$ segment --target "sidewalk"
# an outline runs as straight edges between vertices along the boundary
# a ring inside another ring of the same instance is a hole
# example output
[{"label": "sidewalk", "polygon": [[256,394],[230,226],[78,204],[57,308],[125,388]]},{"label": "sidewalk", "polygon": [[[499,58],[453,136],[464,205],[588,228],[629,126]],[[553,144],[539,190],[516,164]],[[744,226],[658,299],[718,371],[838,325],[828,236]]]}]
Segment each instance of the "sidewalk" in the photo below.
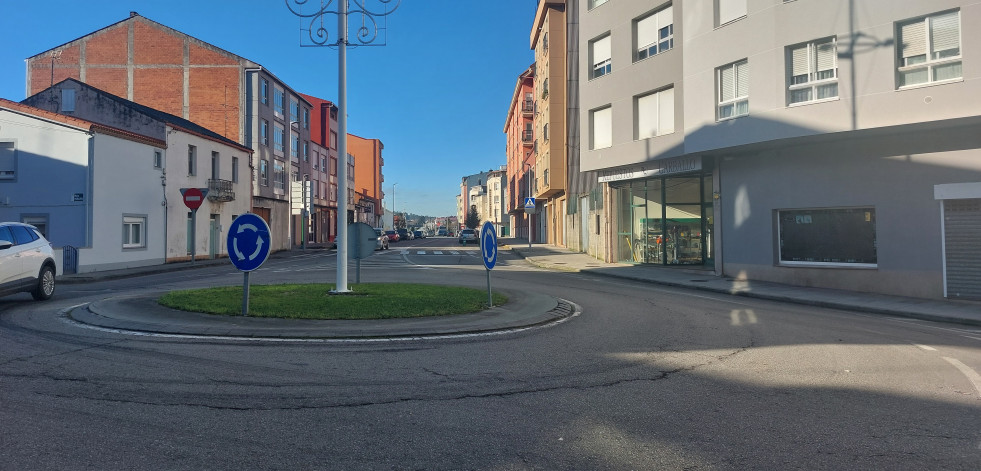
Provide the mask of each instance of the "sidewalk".
[{"label": "sidewalk", "polygon": [[533,264],[546,269],[584,273],[727,294],[832,308],[972,325],[981,325],[981,302],[953,300],[933,300],[818,288],[802,287],[762,281],[743,281],[717,276],[712,272],[695,268],[650,266],[603,262],[589,255],[550,245],[533,244],[530,249],[525,239],[498,239],[503,250],[509,250]]}]

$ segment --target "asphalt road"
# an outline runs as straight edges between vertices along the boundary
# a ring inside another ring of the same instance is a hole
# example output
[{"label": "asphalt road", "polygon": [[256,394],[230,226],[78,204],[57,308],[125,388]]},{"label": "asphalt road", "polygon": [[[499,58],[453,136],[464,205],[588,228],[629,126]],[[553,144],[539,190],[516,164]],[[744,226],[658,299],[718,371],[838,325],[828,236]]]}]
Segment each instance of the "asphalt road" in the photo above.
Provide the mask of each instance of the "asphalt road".
[{"label": "asphalt road", "polygon": [[[0,469],[703,469],[981,469],[981,333],[980,329],[671,289],[641,283],[540,270],[504,252],[492,274],[494,287],[540,292],[576,303],[583,313],[560,325],[498,336],[379,342],[321,342],[223,341],[142,336],[80,328],[59,313],[68,307],[108,297],[158,290],[241,283],[241,275],[229,265],[97,283],[59,286],[55,299],[38,304],[25,295],[0,299]],[[460,247],[454,239],[434,238],[398,243],[361,263],[363,282],[409,281],[484,287],[487,279],[476,247]],[[333,282],[334,254],[313,252],[273,259],[252,275],[252,283]]]}]

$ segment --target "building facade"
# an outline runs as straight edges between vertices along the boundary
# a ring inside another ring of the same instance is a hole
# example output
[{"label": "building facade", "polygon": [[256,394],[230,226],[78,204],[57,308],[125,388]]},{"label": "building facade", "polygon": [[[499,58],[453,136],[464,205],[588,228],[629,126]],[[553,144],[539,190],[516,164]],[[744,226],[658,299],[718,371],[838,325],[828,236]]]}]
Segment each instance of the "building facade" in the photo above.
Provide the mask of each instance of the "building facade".
[{"label": "building facade", "polygon": [[319,236],[320,243],[334,242],[336,236],[338,177],[338,127],[337,118],[338,108],[333,102],[302,93],[303,98],[312,104],[311,121],[311,140],[318,155],[315,162],[318,167],[316,174],[313,225]]},{"label": "building facade", "polygon": [[357,191],[356,204],[357,211],[360,215],[359,220],[375,227],[379,226],[383,213],[382,202],[384,198],[383,185],[384,179],[383,172],[384,160],[382,155],[384,146],[381,140],[365,138],[348,133],[348,150],[355,158],[355,187]]},{"label": "building facade", "polygon": [[535,66],[533,64],[518,76],[507,114],[503,131],[506,138],[506,158],[507,190],[506,209],[510,219],[510,225],[513,231],[511,236],[525,239],[529,239],[529,230],[532,230],[532,240],[534,240],[535,222],[528,219],[534,219],[534,214],[526,213],[524,206],[526,198],[534,197],[532,182],[535,162],[534,143],[535,139],[534,120],[536,101],[534,94],[534,80]]},{"label": "building facade", "polygon": [[981,298],[981,253],[976,242],[981,224],[981,117],[975,96],[980,96],[981,35],[973,26],[981,21],[981,6],[965,1],[853,2],[843,0],[827,2],[756,0],[648,2],[640,0],[592,0],[579,13],[583,59],[580,66],[582,170],[596,171],[604,188],[604,206],[610,220],[605,258],[609,261],[700,267],[732,278],[931,298]]}]

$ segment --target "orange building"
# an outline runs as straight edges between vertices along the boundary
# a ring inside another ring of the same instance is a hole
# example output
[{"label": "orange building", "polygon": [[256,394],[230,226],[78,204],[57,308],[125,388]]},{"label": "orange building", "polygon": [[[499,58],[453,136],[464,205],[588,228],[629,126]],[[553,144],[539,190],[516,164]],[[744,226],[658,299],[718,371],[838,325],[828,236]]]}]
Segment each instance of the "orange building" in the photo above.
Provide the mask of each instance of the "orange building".
[{"label": "orange building", "polygon": [[[534,143],[535,139],[534,126],[535,101],[534,94],[534,83],[535,67],[533,63],[529,68],[519,75],[508,111],[504,129],[506,138],[507,186],[507,205],[506,210],[511,217],[511,226],[515,237],[527,239],[529,230],[528,217],[534,217],[526,214],[524,208],[525,197],[534,197],[534,168],[535,162]],[[536,232],[534,220],[532,222],[532,238]]]},{"label": "orange building", "polygon": [[380,227],[383,214],[382,204],[384,196],[382,186],[384,179],[383,172],[384,160],[382,154],[384,147],[383,143],[378,139],[369,139],[348,133],[348,153],[354,156],[355,162],[356,216],[356,220],[367,223],[375,227]]}]

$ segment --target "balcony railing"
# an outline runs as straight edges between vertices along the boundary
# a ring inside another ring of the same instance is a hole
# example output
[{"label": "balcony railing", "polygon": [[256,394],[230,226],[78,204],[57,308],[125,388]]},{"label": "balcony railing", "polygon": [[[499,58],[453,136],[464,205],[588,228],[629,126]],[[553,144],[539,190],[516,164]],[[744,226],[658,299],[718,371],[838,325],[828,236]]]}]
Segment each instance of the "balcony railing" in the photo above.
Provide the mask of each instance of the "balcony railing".
[{"label": "balcony railing", "polygon": [[227,202],[235,200],[235,194],[232,188],[232,182],[227,180],[213,179],[208,179],[208,189],[209,189],[207,198],[211,201],[216,202]]},{"label": "balcony railing", "polygon": [[525,143],[531,143],[534,141],[533,136],[533,131],[524,130],[526,131],[522,131],[522,141]]},{"label": "balcony railing", "polygon": [[522,112],[529,113],[534,112],[534,102],[531,100],[526,100],[522,102],[521,110]]}]

